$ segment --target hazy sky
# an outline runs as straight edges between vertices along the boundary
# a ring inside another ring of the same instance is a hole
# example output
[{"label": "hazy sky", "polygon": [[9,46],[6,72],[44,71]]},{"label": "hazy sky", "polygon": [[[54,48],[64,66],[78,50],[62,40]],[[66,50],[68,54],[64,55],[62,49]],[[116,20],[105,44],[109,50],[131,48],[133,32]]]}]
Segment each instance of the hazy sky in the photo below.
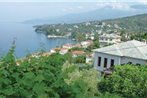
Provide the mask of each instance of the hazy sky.
[{"label": "hazy sky", "polygon": [[129,10],[129,5],[132,4],[138,3],[139,4],[147,4],[147,0],[110,0],[0,0],[0,21],[22,21],[32,19],[44,18],[51,17],[56,17],[67,14],[72,13],[78,13],[93,10],[103,7],[107,5],[109,5],[115,8],[125,10]]},{"label": "hazy sky", "polygon": [[0,0],[0,2],[147,2],[147,0]]}]

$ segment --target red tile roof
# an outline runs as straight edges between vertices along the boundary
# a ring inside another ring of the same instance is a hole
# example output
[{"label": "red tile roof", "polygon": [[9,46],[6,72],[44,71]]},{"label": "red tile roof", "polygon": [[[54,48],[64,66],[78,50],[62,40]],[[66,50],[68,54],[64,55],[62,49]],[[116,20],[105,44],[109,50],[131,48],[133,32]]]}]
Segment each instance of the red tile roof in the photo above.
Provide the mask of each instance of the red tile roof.
[{"label": "red tile roof", "polygon": [[82,55],[86,53],[83,51],[72,51],[72,54],[78,55]]}]

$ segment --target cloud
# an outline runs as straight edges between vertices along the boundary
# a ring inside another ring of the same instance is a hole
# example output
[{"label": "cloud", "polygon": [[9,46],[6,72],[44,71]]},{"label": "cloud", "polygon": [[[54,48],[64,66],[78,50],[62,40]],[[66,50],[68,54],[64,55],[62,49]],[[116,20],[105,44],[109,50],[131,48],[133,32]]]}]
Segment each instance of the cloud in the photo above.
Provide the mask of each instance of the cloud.
[{"label": "cloud", "polygon": [[136,2],[143,4],[147,4],[147,0],[136,0]]},{"label": "cloud", "polygon": [[99,2],[96,4],[97,8],[110,7],[113,9],[124,10],[132,10],[132,9],[128,3],[120,2],[118,2],[115,0],[115,2],[111,2],[103,3],[104,2],[99,3]]}]

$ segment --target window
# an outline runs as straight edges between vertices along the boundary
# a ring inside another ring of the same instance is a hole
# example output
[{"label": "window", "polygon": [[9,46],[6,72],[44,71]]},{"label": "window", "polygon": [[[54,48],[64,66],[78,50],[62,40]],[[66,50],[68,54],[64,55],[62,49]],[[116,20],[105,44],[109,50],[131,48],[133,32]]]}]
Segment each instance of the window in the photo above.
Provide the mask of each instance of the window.
[{"label": "window", "polygon": [[104,58],[104,67],[107,68],[107,58]]},{"label": "window", "polygon": [[137,66],[140,66],[142,64],[136,63]]},{"label": "window", "polygon": [[110,67],[114,67],[114,59],[111,59],[111,62],[110,65],[111,63]]},{"label": "window", "polygon": [[128,62],[127,64],[132,65],[132,62]]},{"label": "window", "polygon": [[122,66],[127,65],[124,63],[122,64],[120,65]]},{"label": "window", "polygon": [[101,66],[101,57],[98,57],[98,66]]}]

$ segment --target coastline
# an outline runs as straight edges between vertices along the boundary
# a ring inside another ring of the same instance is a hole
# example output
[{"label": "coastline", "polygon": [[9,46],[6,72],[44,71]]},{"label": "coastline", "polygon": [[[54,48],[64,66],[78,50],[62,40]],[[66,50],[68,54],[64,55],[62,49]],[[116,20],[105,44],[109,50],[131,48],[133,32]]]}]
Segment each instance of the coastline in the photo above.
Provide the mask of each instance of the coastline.
[{"label": "coastline", "polygon": [[51,35],[46,36],[49,38],[68,38],[65,36],[61,36]]}]

